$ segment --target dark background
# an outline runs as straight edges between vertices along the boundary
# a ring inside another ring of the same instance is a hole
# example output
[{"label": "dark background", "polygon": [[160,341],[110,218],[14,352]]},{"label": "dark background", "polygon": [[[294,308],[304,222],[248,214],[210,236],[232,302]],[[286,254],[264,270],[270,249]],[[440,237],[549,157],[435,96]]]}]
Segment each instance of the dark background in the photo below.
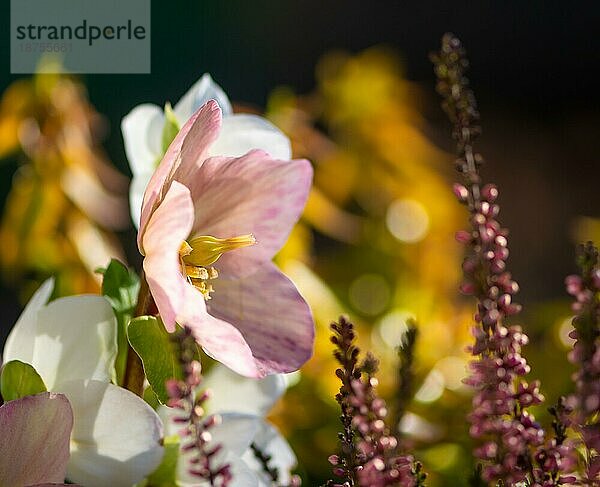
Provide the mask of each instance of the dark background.
[{"label": "dark background", "polygon": [[[432,72],[427,53],[437,48],[441,34],[450,30],[459,36],[466,47],[472,64],[470,78],[479,100],[484,130],[480,145],[489,164],[484,173],[501,185],[502,222],[512,229],[510,266],[522,284],[522,302],[563,296],[563,276],[573,270],[573,243],[569,234],[574,216],[583,215],[600,217],[600,204],[598,200],[600,128],[598,76],[600,9],[599,2],[491,1],[464,2],[309,0],[238,0],[152,1],[152,75],[84,75],[92,103],[108,118],[111,128],[105,144],[112,159],[123,171],[128,173],[119,128],[120,119],[134,106],[145,101],[162,105],[167,98],[175,102],[203,72],[210,72],[233,99],[263,106],[270,91],[283,83],[302,93],[314,88],[314,66],[322,54],[334,48],[356,51],[378,44],[392,46],[404,59],[408,78],[420,83],[431,98],[425,112],[432,125],[434,140],[450,150],[448,128],[436,102]],[[16,78],[9,74],[9,0],[1,0],[0,90]],[[10,168],[0,170],[0,205],[10,182]]]}]

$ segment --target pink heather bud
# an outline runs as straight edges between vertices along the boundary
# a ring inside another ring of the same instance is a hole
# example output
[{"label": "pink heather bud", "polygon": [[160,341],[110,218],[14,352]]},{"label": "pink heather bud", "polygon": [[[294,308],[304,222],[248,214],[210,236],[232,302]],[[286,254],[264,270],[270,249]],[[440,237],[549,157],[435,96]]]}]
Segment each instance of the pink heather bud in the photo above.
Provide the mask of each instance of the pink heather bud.
[{"label": "pink heather bud", "polygon": [[502,247],[506,247],[508,242],[507,241],[506,237],[505,237],[502,235],[497,235],[495,239],[496,246],[497,245]]},{"label": "pink heather bud", "polygon": [[469,244],[472,240],[472,235],[470,232],[463,230],[459,231],[457,231],[455,235],[455,239],[460,243],[465,244]]},{"label": "pink heather bud", "polygon": [[463,260],[462,268],[465,273],[470,274],[474,272],[477,267],[477,260],[472,258],[465,258],[464,262]]},{"label": "pink heather bud", "polygon": [[580,292],[576,295],[576,299],[581,303],[587,303],[591,302],[593,298],[593,294],[589,289],[585,289]]},{"label": "pink heather bud", "polygon": [[573,296],[575,296],[581,291],[582,287],[582,280],[580,276],[576,275],[570,275],[565,278],[565,284],[567,293]]},{"label": "pink heather bud", "polygon": [[468,199],[469,193],[467,189],[464,185],[457,183],[456,182],[453,186],[453,191],[458,200],[463,203],[467,201]]},{"label": "pink heather bud", "polygon": [[168,395],[171,399],[178,399],[182,397],[182,389],[181,384],[178,380],[174,379],[170,379],[165,382],[165,388]]},{"label": "pink heather bud", "polygon": [[498,305],[502,307],[503,308],[505,308],[511,304],[511,298],[510,294],[504,294],[500,296],[498,300]]},{"label": "pink heather bud", "polygon": [[522,306],[519,304],[513,303],[504,307],[504,313],[507,315],[513,315],[517,314],[521,312]]},{"label": "pink heather bud", "polygon": [[328,461],[334,466],[339,464],[339,456],[337,455],[332,455],[328,457]]},{"label": "pink heather bud", "polygon": [[509,255],[509,251],[507,247],[500,247],[496,249],[495,254],[498,259],[506,261]]},{"label": "pink heather bud", "polygon": [[476,213],[472,218],[472,223],[476,226],[481,226],[485,225],[486,221],[487,221],[484,215],[480,213]]},{"label": "pink heather bud", "polygon": [[497,198],[499,194],[498,190],[496,186],[492,184],[488,184],[483,187],[481,191],[481,195],[486,201],[491,202],[489,203],[494,202]]},{"label": "pink heather bud", "polygon": [[485,243],[489,243],[493,241],[496,237],[496,233],[493,228],[487,226],[485,227],[481,227],[480,230],[480,236],[481,240]]},{"label": "pink heather bud", "polygon": [[506,267],[506,265],[504,261],[499,259],[496,259],[490,264],[490,268],[491,272],[496,274],[500,273],[504,271]]},{"label": "pink heather bud", "polygon": [[519,286],[517,282],[515,281],[508,280],[502,285],[504,292],[515,295],[519,290]]},{"label": "pink heather bud", "polygon": [[377,457],[372,460],[372,464],[374,468],[378,471],[383,471],[385,468],[385,464],[381,458]]},{"label": "pink heather bud", "polygon": [[500,317],[500,314],[498,310],[494,309],[493,309],[489,311],[483,316],[483,323],[488,326],[490,326],[495,325]]},{"label": "pink heather bud", "polygon": [[462,283],[461,284],[459,288],[461,293],[467,295],[473,295],[475,292],[475,287],[474,283],[466,281]]}]

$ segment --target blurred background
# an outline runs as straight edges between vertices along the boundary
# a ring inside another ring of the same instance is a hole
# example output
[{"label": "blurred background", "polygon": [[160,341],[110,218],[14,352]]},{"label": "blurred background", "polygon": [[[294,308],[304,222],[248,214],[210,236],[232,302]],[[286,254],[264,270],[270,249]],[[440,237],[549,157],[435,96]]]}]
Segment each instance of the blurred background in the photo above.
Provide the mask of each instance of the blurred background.
[{"label": "blurred background", "polygon": [[[119,126],[121,118],[140,102],[173,103],[205,72],[209,72],[241,110],[262,113],[291,137],[296,157],[307,157],[315,164],[315,185],[304,216],[277,260],[312,304],[318,323],[316,352],[272,415],[298,453],[305,485],[317,485],[329,477],[328,455],[336,450],[337,410],[333,398],[338,386],[326,326],[343,311],[356,320],[362,349],[372,349],[381,359],[381,390],[394,412],[398,345],[409,318],[417,318],[420,334],[416,354],[415,396],[400,425],[407,442],[431,474],[430,485],[465,485],[471,468],[464,414],[469,406],[469,392],[461,383],[468,357],[464,352],[474,303],[457,295],[462,251],[452,238],[467,217],[450,192],[453,176],[450,129],[438,104],[428,53],[437,48],[441,34],[450,30],[462,38],[472,65],[469,76],[479,102],[483,127],[480,148],[486,159],[484,177],[500,185],[501,222],[511,229],[509,266],[521,286],[520,300],[526,311],[518,318],[532,339],[526,353],[550,403],[569,390],[568,346],[569,310],[563,287],[564,276],[574,271],[575,243],[588,238],[600,242],[598,77],[600,8],[596,2],[509,2],[286,1],[152,1],[152,75],[17,76],[9,75],[8,36],[3,36],[0,75],[0,303],[2,307],[1,342],[33,290],[48,275],[59,274],[59,294],[95,291],[99,284],[93,270],[114,255],[136,267],[140,264],[127,206],[128,168]],[[9,28],[9,4],[3,1],[0,18],[6,32]]]}]

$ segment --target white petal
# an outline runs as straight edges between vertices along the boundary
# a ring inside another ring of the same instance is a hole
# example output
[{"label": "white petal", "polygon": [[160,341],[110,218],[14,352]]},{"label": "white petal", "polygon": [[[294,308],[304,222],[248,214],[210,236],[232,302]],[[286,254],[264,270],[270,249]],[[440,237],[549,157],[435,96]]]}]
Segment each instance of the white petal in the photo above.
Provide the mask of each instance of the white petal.
[{"label": "white petal", "polygon": [[117,352],[117,324],[113,310],[104,297],[87,295],[60,298],[52,302],[38,312],[38,320],[34,342],[33,359],[30,363],[38,372],[49,390],[59,391],[60,383],[78,379],[84,380],[93,379],[108,382],[114,377],[114,363]]},{"label": "white petal", "polygon": [[134,175],[130,185],[129,191],[130,213],[136,229],[139,229],[143,199],[146,188],[152,176],[152,172],[141,172],[138,174]]},{"label": "white petal", "polygon": [[260,379],[250,379],[235,373],[228,368],[217,363],[206,376],[202,384],[203,388],[211,390],[212,394],[207,403],[207,408],[210,413],[218,413],[231,412],[251,414],[263,417],[268,413],[275,403],[283,394],[286,388],[286,380],[282,374],[276,374]]},{"label": "white petal", "polygon": [[219,85],[214,82],[209,74],[205,73],[186,93],[178,102],[173,109],[179,122],[183,125],[192,115],[195,111],[212,98],[217,102],[221,109],[223,116],[229,116],[232,112],[231,104],[227,96]]},{"label": "white petal", "polygon": [[162,436],[162,425],[158,416],[147,403],[133,393],[114,385],[97,381],[73,381],[62,385],[62,392],[67,396],[72,406],[74,418],[73,432],[71,436],[71,455],[67,471],[67,478],[86,487],[129,487],[140,481],[158,467],[163,457],[163,448],[160,444]]},{"label": "white petal", "polygon": [[[244,460],[233,455],[227,455],[224,462],[229,463],[233,477],[232,487],[257,487],[261,486],[259,477],[247,464]],[[268,483],[268,487],[272,486],[272,483]]]},{"label": "white petal", "polygon": [[37,322],[37,314],[40,309],[45,306],[54,288],[54,278],[50,278],[41,285],[27,304],[23,312],[9,334],[6,341],[3,354],[3,364],[13,360],[19,360],[31,364],[33,357],[34,339]]},{"label": "white petal", "polygon": [[[271,457],[269,463],[269,467],[278,469],[279,475],[279,483],[287,486],[290,482],[290,472],[296,466],[297,462],[296,456],[285,439],[274,426],[265,421],[261,421],[259,425],[258,430],[253,442],[261,452]],[[271,485],[267,476],[252,450],[249,450],[243,455],[243,459],[253,471],[257,472],[266,485]]]},{"label": "white petal", "polygon": [[209,156],[220,156],[239,157],[254,149],[261,149],[269,153],[273,158],[287,160],[291,158],[291,147],[289,139],[276,127],[264,118],[256,115],[246,114],[237,114],[230,116],[224,117],[221,130],[217,139],[210,148]]},{"label": "white petal", "polygon": [[164,124],[164,115],[161,108],[152,104],[143,104],[136,107],[127,115],[123,119],[121,125],[125,148],[130,167],[134,176],[141,173],[153,171],[162,153],[162,132]]},{"label": "white petal", "polygon": [[212,435],[212,443],[215,445],[222,444],[227,451],[239,456],[245,452],[252,442],[262,421],[261,419],[253,415],[246,414],[226,413],[220,415],[222,420],[220,424],[216,425],[210,430]]}]

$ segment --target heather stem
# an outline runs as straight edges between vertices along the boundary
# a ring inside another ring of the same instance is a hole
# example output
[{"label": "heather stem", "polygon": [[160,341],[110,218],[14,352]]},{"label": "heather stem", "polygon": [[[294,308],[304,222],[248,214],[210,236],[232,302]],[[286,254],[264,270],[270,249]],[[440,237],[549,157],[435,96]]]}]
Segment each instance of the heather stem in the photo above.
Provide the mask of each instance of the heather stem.
[{"label": "heather stem", "polygon": [[[140,358],[129,344],[127,355],[126,368],[124,376],[123,386],[132,392],[141,397],[143,396],[144,375],[143,366]],[[153,300],[143,271],[140,280],[140,286],[137,304],[133,317],[143,316],[148,314],[153,304]]]}]

